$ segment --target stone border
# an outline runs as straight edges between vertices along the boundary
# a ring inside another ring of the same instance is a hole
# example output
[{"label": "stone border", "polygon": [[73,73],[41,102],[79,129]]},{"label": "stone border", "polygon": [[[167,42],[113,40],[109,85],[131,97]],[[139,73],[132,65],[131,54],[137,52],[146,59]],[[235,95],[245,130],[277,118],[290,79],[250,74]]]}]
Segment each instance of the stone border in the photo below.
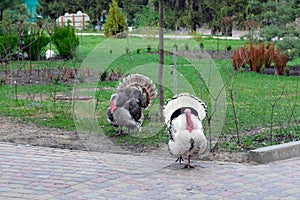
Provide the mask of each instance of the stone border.
[{"label": "stone border", "polygon": [[255,149],[250,151],[249,154],[249,161],[252,162],[257,162],[255,163],[263,164],[268,163],[273,161],[282,160],[294,157],[296,157],[300,156],[300,141],[294,141],[296,142],[291,142],[283,144],[276,145]]}]

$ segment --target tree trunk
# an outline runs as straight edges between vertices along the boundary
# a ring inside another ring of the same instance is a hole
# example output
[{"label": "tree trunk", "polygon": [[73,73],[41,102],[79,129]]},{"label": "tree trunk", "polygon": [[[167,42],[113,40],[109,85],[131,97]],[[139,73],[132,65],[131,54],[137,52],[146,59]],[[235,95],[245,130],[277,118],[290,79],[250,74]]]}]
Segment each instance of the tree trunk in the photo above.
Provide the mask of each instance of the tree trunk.
[{"label": "tree trunk", "polygon": [[159,57],[158,76],[158,96],[159,100],[158,119],[160,122],[163,121],[163,114],[164,98],[163,79],[163,74],[164,56],[164,19],[163,21],[164,13],[163,14],[164,6],[164,0],[159,0]]},{"label": "tree trunk", "polygon": [[97,29],[98,32],[101,31],[102,27],[100,26],[102,26],[101,21],[101,15],[96,17],[97,25],[99,29]]},{"label": "tree trunk", "polygon": [[0,21],[4,20],[3,19],[3,9],[0,9]]}]

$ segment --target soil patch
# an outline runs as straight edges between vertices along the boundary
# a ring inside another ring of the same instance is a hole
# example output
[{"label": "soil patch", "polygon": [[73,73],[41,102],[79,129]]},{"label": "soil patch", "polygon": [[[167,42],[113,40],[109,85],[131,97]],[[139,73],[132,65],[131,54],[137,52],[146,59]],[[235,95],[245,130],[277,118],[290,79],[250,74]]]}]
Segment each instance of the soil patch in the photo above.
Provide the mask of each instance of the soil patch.
[{"label": "soil patch", "polygon": [[9,70],[0,70],[0,84],[12,84],[25,85],[40,84],[59,83],[72,84],[77,83],[81,81],[88,82],[96,82],[100,80],[100,72],[96,70],[84,69],[57,69],[43,68],[45,69],[22,70],[13,70],[12,72]]},{"label": "soil patch", "polygon": [[[124,154],[128,154],[147,155],[163,157],[170,157],[167,144],[157,144],[156,146],[148,145],[150,146],[142,145],[128,145],[123,144],[117,145],[108,137],[99,134],[81,133],[53,128],[40,127],[31,123],[23,123],[11,118],[5,117],[0,117],[0,141],[18,144],[27,145],[48,147],[55,148],[77,150],[89,151],[104,152]],[[240,163],[244,162],[248,162],[247,153],[231,152],[220,152],[214,154],[208,153],[201,158],[202,160],[219,161],[236,162]],[[193,158],[194,160],[199,158]]]},{"label": "soil patch", "polygon": [[[286,69],[286,73],[288,73],[285,75],[292,76],[300,76],[300,66],[288,66]],[[273,67],[268,67],[270,68],[265,68],[261,73],[263,74],[276,75],[277,73],[276,69]]]}]

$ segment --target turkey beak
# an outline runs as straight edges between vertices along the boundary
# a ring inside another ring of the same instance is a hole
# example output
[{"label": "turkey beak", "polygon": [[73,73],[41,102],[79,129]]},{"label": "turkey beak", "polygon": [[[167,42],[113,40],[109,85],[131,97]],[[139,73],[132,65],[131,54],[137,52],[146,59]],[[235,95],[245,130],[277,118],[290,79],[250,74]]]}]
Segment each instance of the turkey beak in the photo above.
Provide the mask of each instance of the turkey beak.
[{"label": "turkey beak", "polygon": [[116,108],[116,103],[117,103],[115,99],[114,99],[110,101],[110,111],[112,115],[113,113]]}]

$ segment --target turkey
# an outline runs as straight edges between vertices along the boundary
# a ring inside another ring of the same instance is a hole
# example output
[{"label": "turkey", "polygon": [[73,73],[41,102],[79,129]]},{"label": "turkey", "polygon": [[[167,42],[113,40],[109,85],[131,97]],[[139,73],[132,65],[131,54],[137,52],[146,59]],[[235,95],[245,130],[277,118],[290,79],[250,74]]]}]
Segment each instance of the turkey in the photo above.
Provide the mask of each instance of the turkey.
[{"label": "turkey", "polygon": [[142,123],[142,109],[146,109],[150,104],[156,97],[156,90],[152,80],[145,76],[140,74],[131,74],[123,79],[119,84],[116,93],[112,95],[110,101],[110,105],[106,113],[107,118],[110,124],[114,126],[119,126],[120,130],[119,134],[123,134],[122,128],[124,127],[128,128],[128,134],[130,134],[130,130],[139,131],[141,127]]},{"label": "turkey", "polygon": [[171,155],[177,156],[176,162],[179,161],[180,165],[184,158],[188,159],[187,165],[186,163],[185,168],[193,168],[190,163],[191,157],[196,154],[202,154],[206,151],[207,147],[207,140],[203,132],[202,120],[206,117],[206,107],[204,103],[196,97],[186,93],[182,93],[181,95],[175,96],[166,103],[163,111],[168,132],[170,138],[168,143],[168,147]]}]

